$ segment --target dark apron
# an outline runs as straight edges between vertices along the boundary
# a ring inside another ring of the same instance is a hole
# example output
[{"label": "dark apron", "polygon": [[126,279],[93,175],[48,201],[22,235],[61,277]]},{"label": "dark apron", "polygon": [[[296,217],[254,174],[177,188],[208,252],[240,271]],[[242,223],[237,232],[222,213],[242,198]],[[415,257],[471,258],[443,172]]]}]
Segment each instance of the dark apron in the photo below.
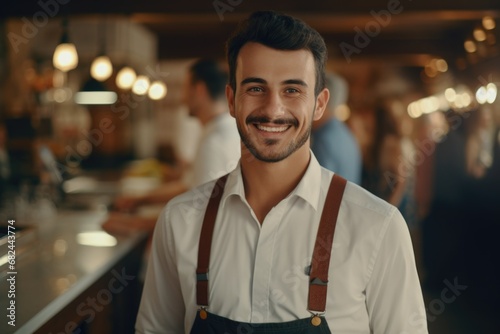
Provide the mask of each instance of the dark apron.
[{"label": "dark apron", "polygon": [[198,254],[197,283],[197,303],[200,307],[190,333],[195,334],[295,334],[327,334],[331,333],[325,318],[323,317],[326,307],[328,276],[328,271],[334,233],[341,201],[346,184],[346,180],[335,174],[332,179],[325,202],[318,230],[311,264],[308,303],[307,309],[311,313],[311,317],[282,323],[247,323],[234,321],[208,312],[208,269],[213,231],[220,201],[222,197],[227,175],[220,178],[215,185],[207,207],[201,231]]}]

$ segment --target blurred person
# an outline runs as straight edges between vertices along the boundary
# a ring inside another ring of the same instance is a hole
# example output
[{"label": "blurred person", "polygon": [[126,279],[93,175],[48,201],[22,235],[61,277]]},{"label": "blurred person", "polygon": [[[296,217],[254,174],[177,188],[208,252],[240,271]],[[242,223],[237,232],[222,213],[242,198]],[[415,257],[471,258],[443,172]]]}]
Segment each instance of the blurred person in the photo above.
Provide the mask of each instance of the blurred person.
[{"label": "blurred person", "polygon": [[437,142],[433,156],[433,166],[431,179],[432,189],[429,211],[427,215],[422,221],[423,262],[425,270],[425,278],[424,283],[427,288],[438,290],[442,288],[443,280],[461,276],[461,283],[468,284],[465,273],[466,259],[464,249],[468,242],[464,241],[468,238],[466,210],[469,204],[467,200],[467,178],[465,149],[466,143],[466,132],[463,123],[464,118],[463,114],[450,110],[444,113],[444,120],[448,128],[446,135]]},{"label": "blurred person", "polygon": [[[329,92],[325,85],[326,44],[320,34],[298,19],[274,12],[264,11],[254,13],[240,25],[226,45],[231,78],[226,90],[230,113],[236,120],[241,139],[242,158],[236,168],[227,175],[184,193],[169,202],[160,216],[154,233],[152,251],[136,325],[136,333],[189,333],[193,334],[238,333],[373,333],[378,334],[427,333],[425,311],[408,230],[404,220],[396,208],[321,166],[310,149],[310,135],[313,121],[320,119],[329,99]],[[247,151],[255,158],[246,159]]]},{"label": "blurred person", "polygon": [[493,162],[493,152],[495,128],[492,119],[491,111],[486,106],[473,111],[471,116],[466,123],[467,128],[466,151],[466,169],[468,173],[475,178],[483,178],[488,168],[490,168]]},{"label": "blurred person", "polygon": [[311,138],[311,149],[321,166],[326,168],[342,176],[353,183],[361,184],[361,173],[362,165],[360,149],[356,139],[349,128],[341,121],[335,117],[335,112],[337,108],[347,102],[348,94],[348,85],[344,78],[332,73],[327,75],[327,86],[331,95],[326,110],[321,118],[313,123]]},{"label": "blurred person", "polygon": [[391,110],[385,107],[382,103],[378,103],[374,110],[374,130],[370,148],[369,148],[367,157],[364,161],[363,172],[363,186],[376,195],[384,199],[395,206],[399,206],[403,200],[408,179],[407,175],[401,175],[401,164],[405,162],[404,158],[403,134],[397,118]]},{"label": "blurred person", "polygon": [[167,182],[152,191],[140,196],[121,196],[115,200],[115,208],[118,212],[111,213],[108,219],[103,226],[107,230],[113,232],[120,232],[140,229],[153,230],[157,217],[143,217],[139,215],[128,215],[140,206],[152,204],[165,204],[173,197],[190,189],[223,175],[235,167],[240,157],[239,137],[234,119],[229,115],[224,92],[227,81],[227,72],[216,61],[208,59],[200,59],[189,68],[183,88],[183,95],[182,102],[188,107],[189,115],[198,119],[203,127],[202,133],[194,161],[188,168],[180,180]]}]

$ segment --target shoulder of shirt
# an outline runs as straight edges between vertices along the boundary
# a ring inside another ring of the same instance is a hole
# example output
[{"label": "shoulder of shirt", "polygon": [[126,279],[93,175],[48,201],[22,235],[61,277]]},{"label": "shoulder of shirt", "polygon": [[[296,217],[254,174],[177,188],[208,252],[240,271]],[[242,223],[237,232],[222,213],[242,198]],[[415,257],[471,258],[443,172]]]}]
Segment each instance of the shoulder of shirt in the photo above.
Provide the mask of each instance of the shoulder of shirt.
[{"label": "shoulder of shirt", "polygon": [[[358,185],[352,182],[348,181],[344,192],[342,202],[346,205],[353,208],[355,210],[352,212],[357,212],[361,214],[371,213],[385,216],[393,214],[396,209],[393,205],[378,197],[374,195],[365,189]],[[327,173],[334,174],[326,169],[322,167]]]},{"label": "shoulder of shirt", "polygon": [[173,198],[167,203],[166,208],[167,211],[171,211],[182,206],[189,206],[194,210],[197,208],[203,209],[203,213],[204,212],[212,191],[217,180],[215,179],[202,184],[191,189]]}]

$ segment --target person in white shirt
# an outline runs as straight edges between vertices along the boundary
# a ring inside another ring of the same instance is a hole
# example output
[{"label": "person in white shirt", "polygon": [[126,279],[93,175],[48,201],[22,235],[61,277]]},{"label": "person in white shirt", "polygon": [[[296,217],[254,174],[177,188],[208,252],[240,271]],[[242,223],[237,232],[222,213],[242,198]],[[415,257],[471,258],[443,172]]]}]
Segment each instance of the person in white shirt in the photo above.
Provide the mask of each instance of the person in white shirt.
[{"label": "person in white shirt", "polygon": [[325,87],[326,46],[318,33],[303,22],[287,15],[266,11],[253,13],[239,28],[227,43],[230,77],[226,92],[230,113],[236,120],[241,139],[242,157],[237,167],[227,176],[205,184],[171,200],[160,215],[153,238],[152,251],[136,325],[136,333],[202,333],[206,334],[249,333],[363,333],[394,334],[427,333],[426,315],[408,230],[404,220],[396,208],[320,166],[310,149],[311,123],[322,116],[329,98],[329,91]]},{"label": "person in white shirt", "polygon": [[235,168],[241,155],[239,141],[239,137],[235,121],[229,114],[225,94],[225,88],[228,78],[227,71],[217,61],[210,59],[199,59],[190,66],[184,83],[182,100],[187,107],[191,116],[199,120],[202,126],[202,134],[194,161],[186,171],[181,179],[167,182],[155,189],[141,196],[120,196],[115,201],[115,212],[110,213],[103,225],[104,230],[115,233],[142,230],[153,231],[157,219],[153,216],[128,215],[140,206],[159,203],[164,204],[177,195],[227,173]]}]

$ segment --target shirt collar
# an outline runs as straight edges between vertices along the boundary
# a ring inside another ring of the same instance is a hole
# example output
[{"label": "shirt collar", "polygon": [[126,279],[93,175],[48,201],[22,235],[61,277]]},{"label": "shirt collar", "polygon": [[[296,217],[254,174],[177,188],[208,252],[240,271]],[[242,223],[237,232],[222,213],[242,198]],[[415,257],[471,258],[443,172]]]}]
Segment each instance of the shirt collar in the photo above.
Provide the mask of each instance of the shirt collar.
[{"label": "shirt collar", "polygon": [[[321,167],[311,150],[311,156],[309,164],[304,175],[294,190],[292,191],[288,197],[297,196],[301,198],[312,206],[316,211],[317,209],[320,195],[321,183]],[[246,202],[243,180],[241,170],[241,162],[239,162],[237,166],[229,175],[226,184],[222,200],[223,207],[226,201],[230,196],[237,195],[245,202]]]}]

